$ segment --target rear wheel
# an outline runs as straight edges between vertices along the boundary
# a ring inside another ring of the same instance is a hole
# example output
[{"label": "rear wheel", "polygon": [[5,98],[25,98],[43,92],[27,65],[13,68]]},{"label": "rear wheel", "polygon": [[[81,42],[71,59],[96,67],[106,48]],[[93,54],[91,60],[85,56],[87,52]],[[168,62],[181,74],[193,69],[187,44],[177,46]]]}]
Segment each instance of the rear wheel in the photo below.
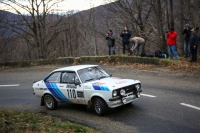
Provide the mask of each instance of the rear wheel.
[{"label": "rear wheel", "polygon": [[96,114],[100,116],[104,114],[106,111],[106,106],[103,100],[99,98],[95,98],[93,101],[93,106]]},{"label": "rear wheel", "polygon": [[57,101],[50,95],[48,94],[44,96],[44,102],[46,106],[49,110],[54,110],[57,106]]}]

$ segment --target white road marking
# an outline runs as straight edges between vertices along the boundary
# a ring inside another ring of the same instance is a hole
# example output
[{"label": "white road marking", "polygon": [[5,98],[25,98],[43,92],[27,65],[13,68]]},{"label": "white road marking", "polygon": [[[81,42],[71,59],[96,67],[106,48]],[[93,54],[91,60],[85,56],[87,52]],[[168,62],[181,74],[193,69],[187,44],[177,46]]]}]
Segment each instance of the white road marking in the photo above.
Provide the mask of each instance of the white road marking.
[{"label": "white road marking", "polygon": [[0,85],[0,87],[8,87],[19,86],[21,84],[14,84],[10,85]]},{"label": "white road marking", "polygon": [[181,105],[189,107],[195,109],[200,110],[200,107],[195,106],[188,104],[184,103],[180,103]]},{"label": "white road marking", "polygon": [[146,94],[142,94],[144,93],[140,94],[140,95],[148,97],[153,97],[151,98],[157,97],[152,95]]}]

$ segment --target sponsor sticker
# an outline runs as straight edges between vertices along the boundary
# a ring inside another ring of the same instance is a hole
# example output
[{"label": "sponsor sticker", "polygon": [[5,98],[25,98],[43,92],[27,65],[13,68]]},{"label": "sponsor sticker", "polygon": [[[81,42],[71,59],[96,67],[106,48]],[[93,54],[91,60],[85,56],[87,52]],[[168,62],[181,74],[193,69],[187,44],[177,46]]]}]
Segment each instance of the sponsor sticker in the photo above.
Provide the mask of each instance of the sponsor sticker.
[{"label": "sponsor sticker", "polygon": [[122,84],[128,82],[124,80],[125,81],[121,81],[115,83],[117,84]]}]

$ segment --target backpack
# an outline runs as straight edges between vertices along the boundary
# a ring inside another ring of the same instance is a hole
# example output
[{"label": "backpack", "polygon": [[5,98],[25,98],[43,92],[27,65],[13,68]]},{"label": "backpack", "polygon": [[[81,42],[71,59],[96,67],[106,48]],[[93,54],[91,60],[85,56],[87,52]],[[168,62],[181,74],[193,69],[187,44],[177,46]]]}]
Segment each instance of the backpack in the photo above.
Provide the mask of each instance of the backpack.
[{"label": "backpack", "polygon": [[167,52],[161,52],[161,58],[168,58],[169,56]]},{"label": "backpack", "polygon": [[155,53],[155,57],[161,58],[162,56],[162,52],[160,50],[156,50]]},{"label": "backpack", "polygon": [[162,58],[168,58],[168,56],[169,56],[167,52],[161,52],[160,50],[156,50],[155,53],[155,57]]}]

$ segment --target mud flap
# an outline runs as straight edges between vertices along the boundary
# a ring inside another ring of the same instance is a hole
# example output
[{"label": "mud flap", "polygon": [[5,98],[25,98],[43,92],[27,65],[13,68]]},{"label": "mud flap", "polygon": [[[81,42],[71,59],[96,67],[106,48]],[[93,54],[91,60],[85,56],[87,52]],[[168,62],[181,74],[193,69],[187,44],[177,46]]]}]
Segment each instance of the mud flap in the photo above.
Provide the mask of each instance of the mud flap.
[{"label": "mud flap", "polygon": [[87,107],[87,111],[92,111],[92,105],[91,101],[88,101]]},{"label": "mud flap", "polygon": [[41,101],[40,106],[44,106],[45,105],[44,100],[43,96],[42,98],[41,96]]}]

